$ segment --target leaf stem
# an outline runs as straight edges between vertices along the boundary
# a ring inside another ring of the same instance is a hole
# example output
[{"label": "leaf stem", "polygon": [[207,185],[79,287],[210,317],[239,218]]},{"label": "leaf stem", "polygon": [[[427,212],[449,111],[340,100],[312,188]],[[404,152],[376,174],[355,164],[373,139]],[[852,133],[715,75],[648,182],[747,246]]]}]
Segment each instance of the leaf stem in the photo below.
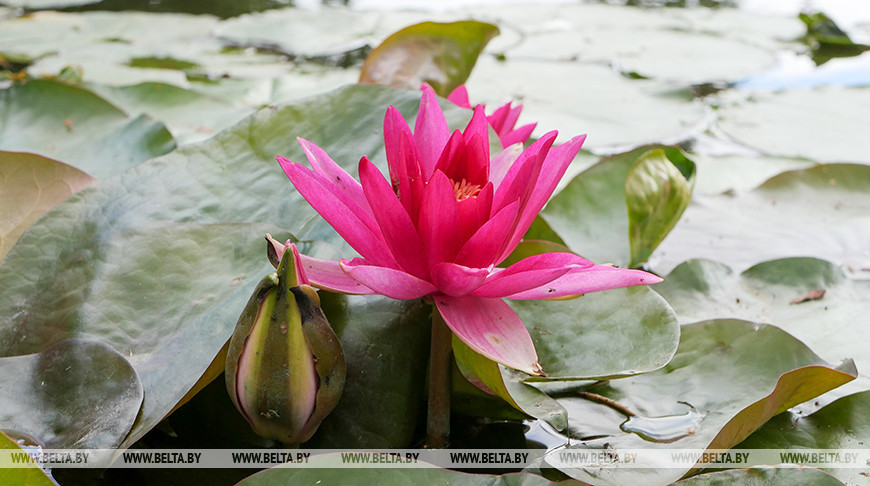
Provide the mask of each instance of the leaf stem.
[{"label": "leaf stem", "polygon": [[605,405],[629,417],[637,416],[635,413],[626,407],[611,399],[604,396],[589,392],[583,391],[579,391],[578,393],[580,397],[585,399]]},{"label": "leaf stem", "polygon": [[426,445],[431,448],[444,448],[448,446],[450,426],[450,389],[452,346],[452,334],[437,309],[433,305],[433,312],[430,351],[428,408]]}]

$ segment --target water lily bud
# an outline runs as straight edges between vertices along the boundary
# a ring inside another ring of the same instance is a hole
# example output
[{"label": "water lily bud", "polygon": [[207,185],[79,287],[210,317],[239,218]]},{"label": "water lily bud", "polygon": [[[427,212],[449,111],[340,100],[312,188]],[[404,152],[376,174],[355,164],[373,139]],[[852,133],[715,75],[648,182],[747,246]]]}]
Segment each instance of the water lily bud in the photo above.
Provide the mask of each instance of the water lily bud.
[{"label": "water lily bud", "polygon": [[[242,313],[230,341],[226,364],[226,385],[233,402],[259,436],[291,444],[307,441],[338,402],[345,382],[346,366],[340,343],[321,310],[319,297],[305,276],[295,244],[283,248],[277,272],[262,278]],[[270,260],[277,261],[277,249],[272,239],[269,244]]]}]

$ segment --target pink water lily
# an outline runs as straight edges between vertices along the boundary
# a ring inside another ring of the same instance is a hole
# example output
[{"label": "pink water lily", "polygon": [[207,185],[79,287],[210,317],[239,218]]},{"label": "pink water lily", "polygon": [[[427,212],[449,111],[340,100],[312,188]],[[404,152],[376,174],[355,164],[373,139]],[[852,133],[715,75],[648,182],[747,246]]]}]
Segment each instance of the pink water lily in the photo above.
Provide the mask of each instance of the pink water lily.
[{"label": "pink water lily", "polygon": [[572,253],[551,253],[531,256],[505,268],[496,267],[510,255],[542,208],[583,143],[584,134],[554,148],[557,131],[547,133],[524,150],[507,150],[490,158],[488,138],[488,122],[482,106],[476,106],[465,130],[450,132],[434,91],[424,88],[413,134],[397,108],[388,107],[384,124],[385,147],[389,169],[389,180],[364,156],[360,161],[358,183],[319,147],[306,140],[298,139],[312,168],[277,157],[284,171],[303,196],[362,257],[332,262],[304,256],[300,258],[313,285],[327,290],[358,294],[379,294],[402,300],[430,297],[452,333],[476,352],[499,363],[532,374],[543,375],[531,337],[520,318],[503,299],[544,299],[570,296],[614,288],[657,283],[662,279],[643,271],[600,266]]}]

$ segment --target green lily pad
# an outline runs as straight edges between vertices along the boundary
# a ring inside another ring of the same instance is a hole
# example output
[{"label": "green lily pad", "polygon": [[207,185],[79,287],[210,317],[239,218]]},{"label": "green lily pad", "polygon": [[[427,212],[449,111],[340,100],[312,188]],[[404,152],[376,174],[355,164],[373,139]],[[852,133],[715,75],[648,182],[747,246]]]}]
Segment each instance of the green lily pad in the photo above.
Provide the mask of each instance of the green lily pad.
[{"label": "green lily pad", "polygon": [[[553,197],[540,215],[553,231],[575,252],[597,263],[611,263],[621,266],[627,266],[631,259],[629,217],[627,210],[626,183],[637,161],[656,150],[672,151],[668,160],[682,164],[685,157],[670,147],[653,145],[639,148],[625,153],[603,158],[595,165],[578,175],[566,185],[564,189]],[[654,228],[643,238],[661,241],[668,233],[670,224]],[[669,218],[669,214],[658,214],[651,221],[659,220],[663,222]],[[650,243],[641,243],[636,239],[645,252],[650,251]],[[634,220],[640,217],[636,214]]]},{"label": "green lily pad", "polygon": [[165,124],[179,144],[191,143],[207,139],[237,122],[252,111],[248,108],[236,106],[221,99],[169,84],[159,83],[144,83],[133,86],[110,87],[95,85],[90,86],[94,92],[129,113],[142,113]]},{"label": "green lily pad", "polygon": [[[12,484],[34,486],[54,486],[56,484],[47,473],[30,460],[34,467],[6,468],[0,468],[0,484]],[[0,450],[7,451],[11,450],[24,452],[20,445],[11,439],[0,430]]]},{"label": "green lily pad", "polygon": [[[171,412],[201,377],[230,336],[235,323],[256,282],[271,269],[263,254],[263,233],[278,233],[277,227],[256,222],[279,224],[302,238],[345,245],[331,227],[323,221],[295,191],[273,158],[280,153],[302,162],[304,155],[292,137],[302,136],[316,142],[352,173],[360,156],[367,153],[383,164],[382,119],[389,103],[412,116],[419,101],[419,92],[376,86],[352,86],[328,95],[284,107],[264,109],[227,131],[201,144],[192,144],[111,179],[100,181],[60,204],[32,226],[0,264],[0,323],[0,356],[39,352],[62,338],[83,335],[102,340],[130,358],[146,389],[143,411],[124,446],[131,444]],[[305,249],[315,256],[336,258],[336,251],[323,243]],[[445,106],[450,120],[467,120],[467,110]],[[378,311],[393,317],[398,311],[388,307]],[[351,251],[342,246],[341,256],[349,257]],[[335,113],[342,113],[343,123],[336,123]]]},{"label": "green lily pad", "polygon": [[0,219],[0,261],[5,256],[24,231],[43,214],[73,193],[92,183],[96,180],[83,172],[60,162],[33,154],[0,151],[0,207],[3,215]]},{"label": "green lily pad", "polygon": [[144,161],[175,149],[175,142],[163,125],[144,116],[133,118],[88,90],[56,81],[46,80],[32,80],[0,91],[0,146],[3,150],[31,152],[63,161],[97,178],[104,178],[119,173]]},{"label": "green lily pad", "polygon": [[67,339],[59,342],[40,353],[0,358],[0,429],[16,434],[22,434],[39,442],[40,446],[51,449],[112,449],[118,446],[133,424],[143,400],[143,388],[135,370],[123,356],[106,344],[85,339]]},{"label": "green lily pad", "polygon": [[798,468],[794,467],[780,466],[782,467],[758,467],[714,472],[691,477],[677,482],[674,486],[723,486],[727,485],[744,486],[763,486],[785,484],[796,486],[843,486],[841,482],[827,473],[818,469],[805,467]]},{"label": "green lily pad", "polygon": [[717,124],[725,134],[744,144],[770,155],[805,158],[821,162],[850,162],[866,164],[870,143],[863,129],[870,121],[870,114],[865,110],[856,110],[855,107],[870,105],[870,88],[847,88],[830,87],[811,90],[794,89],[770,93],[766,92],[738,93],[724,93],[717,102],[719,119]]},{"label": "green lily pad", "polygon": [[[870,390],[841,398],[808,416],[789,413],[779,414],[736,447],[743,449],[790,449],[794,452],[798,452],[802,449],[828,449],[833,451],[845,449],[870,449]],[[863,468],[821,468],[846,484],[863,484],[867,479],[869,465]]]},{"label": "green lily pad", "polygon": [[[853,379],[856,374],[853,363],[845,362],[837,370],[824,362],[802,343],[774,326],[735,320],[714,320],[683,326],[680,347],[672,360],[661,370],[620,380],[588,390],[616,401],[638,415],[631,418],[603,404],[581,398],[559,398],[568,411],[570,437],[581,440],[582,446],[597,449],[730,449],[777,414]],[[649,464],[650,469],[583,469],[560,467],[565,474],[594,484],[669,484],[687,473],[693,468],[656,468],[656,464]]]},{"label": "green lily pad", "polygon": [[393,34],[371,51],[361,69],[360,82],[416,88],[427,82],[440,96],[446,96],[467,79],[479,56],[488,42],[499,33],[498,26],[476,21],[460,21],[451,23],[425,22],[409,26]]},{"label": "green lily pad", "polygon": [[840,268],[829,262],[812,258],[790,258],[761,263],[739,274],[724,264],[706,260],[693,260],[679,265],[655,288],[674,308],[681,323],[688,323],[718,317],[732,317],[776,325],[808,345],[823,358],[832,362],[847,358],[854,360],[862,376],[847,388],[870,389],[870,379],[865,374],[870,367],[870,352],[864,344],[870,340],[870,329],[856,324],[862,322],[870,311],[870,304],[866,297],[870,292],[870,280],[849,279]]},{"label": "green lily pad", "polygon": [[856,164],[830,164],[779,174],[750,192],[716,195],[696,195],[682,219],[650,258],[649,265],[658,273],[668,272],[685,260],[699,258],[717,260],[740,271],[760,262],[787,257],[812,256],[843,265],[849,273],[861,273],[870,266],[867,250],[870,245],[870,167]]},{"label": "green lily pad", "polygon": [[548,376],[544,378],[531,378],[526,381],[551,380],[585,380],[627,376],[659,369],[670,360],[677,348],[680,330],[673,311],[659,295],[644,286],[592,293],[576,299],[560,301],[508,301],[529,329],[542,366]]},{"label": "green lily pad", "polygon": [[[385,486],[419,484],[458,484],[474,486],[542,486],[556,484],[580,484],[573,481],[562,481],[555,483],[535,474],[523,473],[515,473],[502,475],[474,474],[436,468],[393,469],[363,468],[356,469],[340,468],[296,468],[290,465],[271,468],[250,476],[237,484],[237,486],[265,486],[295,484],[376,484]],[[341,461],[337,454],[326,454],[311,457],[309,464],[334,464]]]},{"label": "green lily pad", "polygon": [[695,180],[695,164],[678,149],[657,149],[643,155],[637,160],[626,178],[625,187],[626,204],[628,209],[629,237],[631,252],[631,267],[636,267],[645,262],[660,243],[673,228],[689,204]]}]

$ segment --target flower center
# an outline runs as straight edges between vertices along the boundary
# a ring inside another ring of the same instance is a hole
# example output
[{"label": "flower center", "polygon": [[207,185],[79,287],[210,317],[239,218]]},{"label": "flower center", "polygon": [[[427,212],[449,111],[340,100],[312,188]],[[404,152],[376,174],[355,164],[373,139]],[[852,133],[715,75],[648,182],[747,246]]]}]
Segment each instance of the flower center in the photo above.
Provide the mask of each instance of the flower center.
[{"label": "flower center", "polygon": [[453,187],[457,201],[461,201],[468,198],[477,196],[481,189],[481,186],[477,184],[471,184],[463,177],[460,182],[453,181]]}]

